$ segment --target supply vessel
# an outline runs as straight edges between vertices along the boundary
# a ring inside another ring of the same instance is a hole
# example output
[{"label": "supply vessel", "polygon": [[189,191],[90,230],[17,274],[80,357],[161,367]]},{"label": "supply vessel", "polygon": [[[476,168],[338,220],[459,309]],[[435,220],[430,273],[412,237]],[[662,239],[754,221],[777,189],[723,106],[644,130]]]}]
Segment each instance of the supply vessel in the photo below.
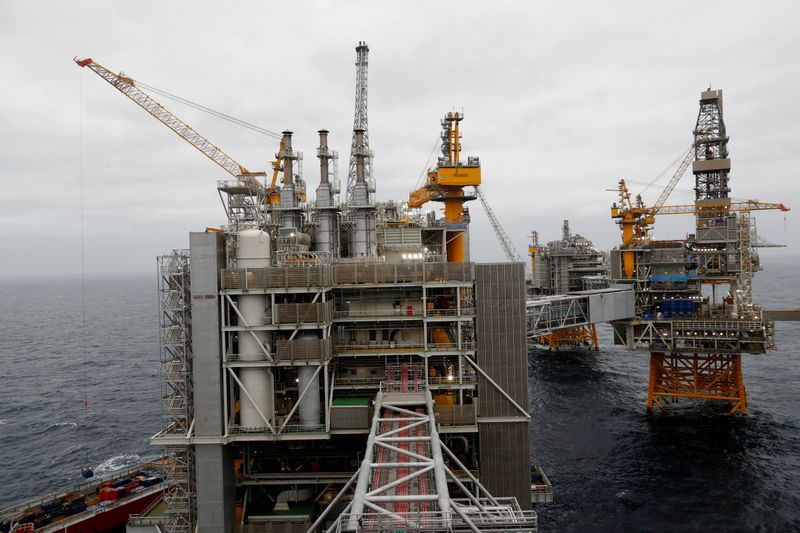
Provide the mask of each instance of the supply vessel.
[{"label": "supply vessel", "polygon": [[115,531],[125,527],[131,515],[138,515],[155,507],[162,499],[164,484],[163,473],[164,464],[162,460],[145,462],[131,469],[126,469],[102,478],[93,479],[68,489],[30,500],[0,511],[0,532],[7,533],[11,531],[66,532],[70,533]]}]

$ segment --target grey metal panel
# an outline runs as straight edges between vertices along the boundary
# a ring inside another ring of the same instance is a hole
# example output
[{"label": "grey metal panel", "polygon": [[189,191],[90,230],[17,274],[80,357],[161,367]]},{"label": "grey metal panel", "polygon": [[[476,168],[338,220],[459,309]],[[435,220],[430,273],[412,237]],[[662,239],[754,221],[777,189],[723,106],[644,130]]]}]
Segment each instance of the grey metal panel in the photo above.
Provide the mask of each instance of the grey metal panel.
[{"label": "grey metal panel", "polygon": [[[193,370],[195,429],[196,436],[219,436],[223,435],[222,381],[219,294],[219,273],[224,263],[222,235],[215,232],[201,233],[190,233]],[[202,533],[233,532],[235,523],[235,482],[233,474],[232,450],[220,444],[195,445],[195,468],[197,504],[197,532]]]},{"label": "grey metal panel", "polygon": [[708,172],[718,170],[731,170],[731,160],[726,158],[726,159],[695,160],[692,164],[693,172]]},{"label": "grey metal panel", "polygon": [[800,309],[791,310],[786,309],[782,310],[764,310],[763,314],[765,319],[779,321],[800,321]]},{"label": "grey metal panel", "polygon": [[197,481],[196,485],[197,505],[197,533],[232,533],[235,528],[235,482],[233,468],[232,450],[228,447],[214,444],[207,445],[195,445],[195,453]]},{"label": "grey metal panel", "polygon": [[219,272],[223,264],[223,243],[222,234],[214,232],[203,233],[195,232],[190,234],[191,280],[192,332],[195,436],[221,436],[223,430],[220,320],[218,288]]},{"label": "grey metal panel", "polygon": [[635,295],[633,290],[626,290],[622,291],[598,293],[589,295],[589,318],[591,323],[599,323],[628,318],[634,316]]},{"label": "grey metal panel", "polygon": [[529,425],[526,421],[514,423],[479,423],[480,467],[481,481],[493,496],[515,497],[523,509],[531,509],[530,482]]},{"label": "grey metal panel", "polygon": [[[528,406],[528,377],[525,305],[524,266],[520,263],[475,265],[475,279],[477,364],[524,409]],[[515,496],[524,509],[530,507],[530,494],[529,422],[480,423],[480,417],[516,417],[522,414],[483,377],[478,376],[478,403],[481,479],[495,496]]]},{"label": "grey metal panel", "polygon": [[612,280],[622,279],[625,277],[622,271],[622,260],[621,258],[622,254],[621,250],[617,249],[613,249],[610,253],[610,275]]}]

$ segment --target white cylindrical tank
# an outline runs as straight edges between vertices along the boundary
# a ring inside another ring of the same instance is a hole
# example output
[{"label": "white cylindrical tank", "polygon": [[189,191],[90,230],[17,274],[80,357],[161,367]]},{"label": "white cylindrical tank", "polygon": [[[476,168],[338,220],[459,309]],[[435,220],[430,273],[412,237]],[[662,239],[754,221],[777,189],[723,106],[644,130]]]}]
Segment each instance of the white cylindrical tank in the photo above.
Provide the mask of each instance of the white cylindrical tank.
[{"label": "white cylindrical tank", "polygon": [[[267,368],[241,368],[238,373],[242,384],[252,398],[252,402],[243,392],[240,396],[240,425],[244,427],[265,427],[266,425],[258,410],[272,423],[274,419],[274,393],[273,376],[271,370]],[[268,342],[267,332],[259,331],[255,332],[255,338],[249,331],[240,331],[239,336],[239,357],[241,361],[263,361],[265,357],[264,353],[256,339],[266,346]],[[266,313],[266,301],[263,295],[243,295],[238,298],[239,310],[249,326],[264,324]]]},{"label": "white cylindrical tank", "polygon": [[[304,426],[315,426],[321,423],[320,389],[319,382],[319,374],[315,375],[316,367],[312,366],[300,366],[298,369],[298,395],[302,393],[308,384],[309,387],[298,408],[300,424]],[[304,335],[299,338],[300,341],[316,341],[317,337],[313,335]]]},{"label": "white cylindrical tank", "polygon": [[[244,393],[240,393],[240,425],[244,427],[265,427],[266,425],[258,410],[272,423],[274,422],[274,378],[271,370],[266,368],[241,368],[238,373],[242,384],[252,398],[252,402]],[[239,232],[237,243],[237,267],[242,268],[264,268],[270,266],[271,251],[269,234],[260,230],[250,229]],[[269,347],[269,335],[263,331],[255,331],[255,336],[248,331],[241,331],[237,342],[240,361],[262,361],[266,358],[258,342]],[[265,324],[267,301],[265,295],[240,295],[237,302],[239,311],[247,325],[256,326]]]},{"label": "white cylindrical tank", "polygon": [[261,230],[255,229],[247,229],[239,232],[237,236],[237,266],[240,268],[262,268],[270,266],[271,250],[271,244],[269,234]]}]

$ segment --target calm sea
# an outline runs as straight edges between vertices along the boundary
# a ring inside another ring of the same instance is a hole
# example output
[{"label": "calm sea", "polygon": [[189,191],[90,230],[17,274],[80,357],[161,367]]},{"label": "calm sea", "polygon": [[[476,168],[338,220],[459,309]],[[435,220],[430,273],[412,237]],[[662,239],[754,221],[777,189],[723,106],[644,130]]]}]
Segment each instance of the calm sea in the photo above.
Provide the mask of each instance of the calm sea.
[{"label": "calm sea", "polygon": [[[556,503],[538,507],[542,531],[800,531],[800,364],[796,348],[800,343],[800,323],[777,324],[778,349],[766,356],[745,356],[745,379],[750,397],[750,417],[727,417],[715,405],[693,404],[681,410],[679,415],[647,417],[644,410],[649,355],[612,346],[609,329],[602,328],[600,353],[569,352],[553,353],[533,348],[530,353],[531,429],[533,460],[545,468],[554,486]],[[0,507],[79,482],[81,466],[92,465],[101,474],[158,454],[147,442],[160,426],[156,280],[154,275],[90,276],[86,282],[86,339],[82,334],[81,278],[0,278]],[[755,282],[756,300],[768,307],[799,308],[798,258],[769,259]]]}]

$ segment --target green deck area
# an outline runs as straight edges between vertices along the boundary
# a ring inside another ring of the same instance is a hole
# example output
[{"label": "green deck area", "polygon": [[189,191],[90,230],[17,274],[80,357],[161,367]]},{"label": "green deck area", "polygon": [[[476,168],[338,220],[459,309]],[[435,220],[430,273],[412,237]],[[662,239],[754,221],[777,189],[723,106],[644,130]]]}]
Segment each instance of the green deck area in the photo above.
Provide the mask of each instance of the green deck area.
[{"label": "green deck area", "polygon": [[152,508],[145,516],[148,518],[154,518],[163,517],[165,514],[166,506],[162,498],[162,500]]},{"label": "green deck area", "polygon": [[373,397],[343,397],[341,398],[335,398],[332,405],[335,407],[368,407]]},{"label": "green deck area", "polygon": [[271,517],[280,516],[284,517],[289,516],[295,516],[308,517],[312,513],[313,507],[313,503],[308,503],[290,504],[289,509],[277,511],[273,509],[271,510],[264,504],[249,503],[247,509],[248,518],[263,517]]}]

